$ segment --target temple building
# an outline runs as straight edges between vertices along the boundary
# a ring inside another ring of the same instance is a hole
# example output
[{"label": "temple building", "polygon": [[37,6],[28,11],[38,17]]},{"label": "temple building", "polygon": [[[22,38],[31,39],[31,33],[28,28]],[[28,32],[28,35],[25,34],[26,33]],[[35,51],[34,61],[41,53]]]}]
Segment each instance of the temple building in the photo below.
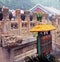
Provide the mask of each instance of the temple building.
[{"label": "temple building", "polygon": [[[30,29],[36,25],[41,24],[51,24],[55,26],[56,28],[57,26],[57,30],[53,32],[52,31],[52,36],[53,36],[52,40],[55,41],[59,40],[60,36],[59,38],[60,34],[60,28],[59,30],[60,26],[59,28],[60,24],[60,14],[58,14],[54,12],[54,15],[52,11],[50,11],[45,7],[39,4],[37,4],[37,5],[30,9],[31,10],[27,10],[23,11],[23,9],[21,12],[21,9],[17,9],[16,8],[15,13],[13,17],[11,13],[10,16],[12,17],[9,17],[9,8],[1,8],[3,9],[2,12],[3,16],[1,21],[0,19],[0,44],[2,51],[5,51],[5,53],[3,52],[0,53],[4,55],[3,56],[5,60],[6,61],[2,60],[1,62],[6,62],[10,61],[11,62],[15,62],[13,61],[17,62],[21,60],[26,56],[28,55],[32,55],[36,53],[36,43],[37,39],[36,41],[36,36],[34,36],[34,34],[29,31]],[[52,14],[53,16],[49,18],[49,14]],[[56,37],[59,37],[57,40]],[[9,58],[8,59],[8,60],[5,59]],[[1,19],[1,15],[0,17]],[[32,54],[29,54],[30,53]]]}]

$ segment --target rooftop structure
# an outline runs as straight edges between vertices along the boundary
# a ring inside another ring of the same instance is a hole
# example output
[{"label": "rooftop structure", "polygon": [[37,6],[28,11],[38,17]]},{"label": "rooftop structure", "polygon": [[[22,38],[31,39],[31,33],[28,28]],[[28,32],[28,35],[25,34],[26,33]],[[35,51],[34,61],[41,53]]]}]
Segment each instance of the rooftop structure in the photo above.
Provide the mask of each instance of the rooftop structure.
[{"label": "rooftop structure", "polygon": [[57,29],[53,26],[49,24],[40,24],[42,25],[37,25],[30,30],[32,32],[44,32],[52,30],[53,30]]},{"label": "rooftop structure", "polygon": [[50,7],[44,6],[40,4],[36,4],[34,7],[29,10],[30,11],[35,12],[33,11],[40,12],[38,11],[42,12],[41,11],[48,14],[56,15],[60,15],[60,10],[53,7]]}]

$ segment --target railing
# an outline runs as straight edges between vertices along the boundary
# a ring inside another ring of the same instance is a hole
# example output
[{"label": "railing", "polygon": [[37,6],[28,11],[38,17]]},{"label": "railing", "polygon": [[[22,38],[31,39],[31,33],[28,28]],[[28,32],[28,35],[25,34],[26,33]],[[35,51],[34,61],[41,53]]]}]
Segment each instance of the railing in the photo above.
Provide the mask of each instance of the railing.
[{"label": "railing", "polygon": [[22,39],[21,36],[8,35],[2,35],[1,38],[2,43],[2,47],[6,47],[11,48],[17,46],[22,43]]}]

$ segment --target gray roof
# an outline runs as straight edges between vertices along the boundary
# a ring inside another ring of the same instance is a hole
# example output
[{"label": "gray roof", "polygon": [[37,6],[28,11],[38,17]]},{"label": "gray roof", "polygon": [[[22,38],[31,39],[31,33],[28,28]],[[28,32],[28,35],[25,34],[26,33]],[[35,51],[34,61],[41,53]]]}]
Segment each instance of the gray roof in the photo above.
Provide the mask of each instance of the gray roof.
[{"label": "gray roof", "polygon": [[48,14],[57,15],[55,14],[60,14],[60,11],[58,9],[51,7],[47,7],[40,4],[38,4],[36,5],[28,11],[32,11],[32,12],[37,8],[39,8],[43,11]]}]

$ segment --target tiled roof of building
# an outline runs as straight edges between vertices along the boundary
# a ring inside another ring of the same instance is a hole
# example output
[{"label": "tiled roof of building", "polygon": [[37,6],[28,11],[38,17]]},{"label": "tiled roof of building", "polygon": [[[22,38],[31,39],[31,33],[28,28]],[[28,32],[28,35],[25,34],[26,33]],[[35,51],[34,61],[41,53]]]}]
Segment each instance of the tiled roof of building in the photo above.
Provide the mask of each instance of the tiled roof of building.
[{"label": "tiled roof of building", "polygon": [[51,7],[47,7],[40,4],[38,4],[36,5],[28,11],[35,12],[33,11],[40,12],[38,11],[45,13],[54,15],[59,14],[60,14],[60,11],[58,9]]},{"label": "tiled roof of building", "polygon": [[47,13],[44,9],[44,7],[42,5],[38,4],[36,5],[32,8],[28,11],[30,11],[35,12],[33,11],[37,12],[40,12]]}]

